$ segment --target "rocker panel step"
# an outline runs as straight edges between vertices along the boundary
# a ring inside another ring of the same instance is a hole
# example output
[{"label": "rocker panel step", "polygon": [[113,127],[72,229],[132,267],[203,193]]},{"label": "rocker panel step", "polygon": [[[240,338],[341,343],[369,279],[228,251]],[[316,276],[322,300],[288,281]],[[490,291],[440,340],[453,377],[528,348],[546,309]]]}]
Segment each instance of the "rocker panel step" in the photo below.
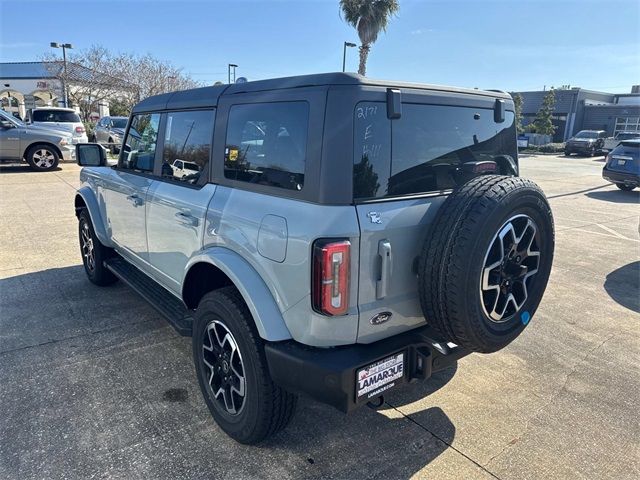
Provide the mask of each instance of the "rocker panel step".
[{"label": "rocker panel step", "polygon": [[157,311],[163,315],[180,335],[185,336],[192,336],[192,325],[193,321],[186,307],[171,293],[137,268],[122,258],[120,257],[113,257],[104,262],[105,267],[109,269],[112,273],[135,291],[153,306]]}]

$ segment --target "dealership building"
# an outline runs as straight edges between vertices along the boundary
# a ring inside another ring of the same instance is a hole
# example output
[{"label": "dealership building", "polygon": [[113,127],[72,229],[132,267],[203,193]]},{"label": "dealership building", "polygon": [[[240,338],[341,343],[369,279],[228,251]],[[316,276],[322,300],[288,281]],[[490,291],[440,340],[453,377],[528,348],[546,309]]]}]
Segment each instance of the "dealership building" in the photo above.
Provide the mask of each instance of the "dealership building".
[{"label": "dealership building", "polygon": [[[25,118],[26,111],[35,108],[49,106],[64,106],[64,93],[61,78],[64,67],[63,62],[57,61],[48,62],[42,61],[35,62],[10,62],[0,63],[0,108],[23,119]],[[67,62],[68,91],[72,92],[78,87],[92,82],[99,83],[108,76],[71,62]],[[104,102],[98,105],[96,116],[100,117],[109,114],[107,104]],[[119,91],[113,91],[113,98],[119,97]],[[122,81],[119,88],[126,89],[127,85]]]},{"label": "dealership building", "polygon": [[[570,138],[579,131],[587,129],[604,130],[611,136],[620,131],[640,131],[640,86],[632,86],[631,93],[623,94],[617,94],[588,90],[576,87],[559,89],[555,90],[555,106],[553,118],[553,123],[557,127],[553,138],[553,142],[563,142]],[[533,121],[542,104],[543,98],[549,92],[543,91],[510,92],[512,95],[521,94],[523,101],[523,125],[527,125]]]}]

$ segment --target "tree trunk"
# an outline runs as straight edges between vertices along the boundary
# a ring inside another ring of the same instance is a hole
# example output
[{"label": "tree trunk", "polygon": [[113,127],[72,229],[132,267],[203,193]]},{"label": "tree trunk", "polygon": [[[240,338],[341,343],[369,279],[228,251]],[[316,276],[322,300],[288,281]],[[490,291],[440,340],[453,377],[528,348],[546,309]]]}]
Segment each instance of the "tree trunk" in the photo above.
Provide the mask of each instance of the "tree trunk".
[{"label": "tree trunk", "polygon": [[363,76],[367,75],[366,74],[366,64],[370,48],[370,45],[366,44],[364,44],[359,47],[359,50],[360,56],[358,73]]}]

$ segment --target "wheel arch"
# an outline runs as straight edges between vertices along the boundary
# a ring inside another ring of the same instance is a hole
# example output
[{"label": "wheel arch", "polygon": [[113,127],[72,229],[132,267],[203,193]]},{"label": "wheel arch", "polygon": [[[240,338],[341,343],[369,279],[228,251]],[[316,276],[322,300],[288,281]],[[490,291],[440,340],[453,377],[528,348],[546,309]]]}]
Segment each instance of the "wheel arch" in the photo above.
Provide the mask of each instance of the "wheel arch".
[{"label": "wheel arch", "polygon": [[89,213],[90,218],[95,232],[98,238],[102,244],[108,247],[112,247],[113,246],[108,237],[105,227],[94,192],[87,186],[78,189],[74,200],[74,204],[76,216],[79,216],[81,210],[86,209]]},{"label": "wheel arch", "polygon": [[192,309],[196,307],[203,295],[217,288],[232,285],[236,287],[246,304],[253,318],[261,338],[270,341],[280,341],[287,340],[292,338],[279,308],[271,292],[256,270],[243,258],[235,252],[223,247],[212,247],[191,259],[185,270],[182,285],[182,298],[188,308]]},{"label": "wheel arch", "polygon": [[55,151],[59,158],[59,160],[63,160],[63,156],[62,152],[58,146],[50,142],[44,141],[34,141],[25,147],[24,152],[24,158],[26,158],[32,148],[39,146],[45,146],[51,148]]}]

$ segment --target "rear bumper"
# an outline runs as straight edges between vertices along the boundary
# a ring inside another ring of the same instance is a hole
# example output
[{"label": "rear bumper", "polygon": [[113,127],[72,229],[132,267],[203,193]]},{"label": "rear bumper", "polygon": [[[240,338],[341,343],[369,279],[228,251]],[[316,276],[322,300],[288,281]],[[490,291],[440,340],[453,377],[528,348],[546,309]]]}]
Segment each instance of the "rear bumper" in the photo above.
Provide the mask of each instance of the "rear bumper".
[{"label": "rear bumper", "polygon": [[[367,345],[361,344],[331,348],[318,348],[306,346],[293,341],[270,343],[265,346],[265,352],[271,376],[274,381],[285,389],[294,393],[305,394],[321,402],[348,413],[381,395],[382,391],[386,392],[402,384],[428,378],[434,373],[447,367],[471,352],[456,346],[452,348],[445,343],[437,340],[437,335],[430,327],[426,326]],[[358,370],[387,357],[404,352],[404,365],[402,377],[371,392],[357,396],[358,383],[356,377]]]},{"label": "rear bumper", "polygon": [[604,179],[613,183],[618,183],[622,184],[636,187],[640,186],[640,175],[632,173],[613,171],[604,167],[602,173]]}]

